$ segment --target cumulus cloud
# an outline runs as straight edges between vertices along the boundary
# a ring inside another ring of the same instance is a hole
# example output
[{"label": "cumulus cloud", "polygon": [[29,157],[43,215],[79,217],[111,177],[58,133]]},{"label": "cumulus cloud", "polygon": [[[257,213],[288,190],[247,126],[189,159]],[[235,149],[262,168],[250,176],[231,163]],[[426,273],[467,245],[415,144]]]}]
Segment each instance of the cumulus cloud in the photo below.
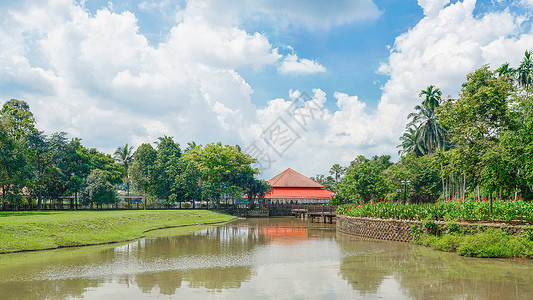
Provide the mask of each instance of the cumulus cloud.
[{"label": "cumulus cloud", "polygon": [[332,27],[350,23],[368,20],[374,20],[380,17],[381,13],[375,4],[372,0],[337,0],[325,2],[321,1],[293,0],[295,1],[268,0],[266,1],[247,1],[247,11],[256,11],[264,13],[274,20],[279,24],[304,26],[309,29],[328,29]]},{"label": "cumulus cloud", "polygon": [[450,2],[450,0],[418,0],[419,7],[420,6],[423,10],[425,15],[428,16],[435,17],[442,9],[442,8]]},{"label": "cumulus cloud", "polygon": [[326,68],[315,61],[303,58],[299,58],[296,54],[288,54],[278,67],[278,71],[284,74],[291,73],[316,73],[325,72]]}]

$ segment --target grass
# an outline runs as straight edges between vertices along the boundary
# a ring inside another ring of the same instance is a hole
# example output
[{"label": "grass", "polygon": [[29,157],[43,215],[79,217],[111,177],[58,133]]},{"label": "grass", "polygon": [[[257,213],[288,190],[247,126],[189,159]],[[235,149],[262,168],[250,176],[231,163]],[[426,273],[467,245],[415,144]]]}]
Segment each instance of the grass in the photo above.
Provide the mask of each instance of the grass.
[{"label": "grass", "polygon": [[25,212],[0,212],[0,253],[50,249],[65,247],[93,245],[133,240],[144,236],[146,232],[157,229],[202,224],[210,224],[230,221],[235,217],[207,210],[144,210],[142,211],[77,211]]},{"label": "grass", "polygon": [[500,229],[495,230],[491,228],[486,229],[486,230],[469,234],[456,232],[439,235],[435,235],[424,232],[418,232],[413,238],[412,243],[429,247],[437,250],[449,252],[455,252],[461,256],[491,258],[509,258],[514,257],[533,258],[533,242],[529,236],[523,234],[511,235]]}]

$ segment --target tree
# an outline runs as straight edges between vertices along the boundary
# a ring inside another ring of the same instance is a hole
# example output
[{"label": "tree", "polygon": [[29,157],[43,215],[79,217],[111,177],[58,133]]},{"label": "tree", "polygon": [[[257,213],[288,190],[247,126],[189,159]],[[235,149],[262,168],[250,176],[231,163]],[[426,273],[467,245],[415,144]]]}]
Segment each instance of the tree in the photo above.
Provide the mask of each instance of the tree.
[{"label": "tree", "polygon": [[184,158],[194,162],[199,170],[201,182],[209,182],[209,194],[214,195],[218,205],[222,194],[245,194],[247,178],[252,177],[260,172],[251,166],[256,160],[249,155],[242,152],[238,146],[223,145],[219,142],[209,144],[203,147],[196,147],[184,154]]},{"label": "tree", "polygon": [[416,112],[408,114],[408,119],[411,119],[406,128],[415,128],[415,151],[418,149],[424,154],[432,153],[438,150],[443,150],[446,146],[446,133],[444,128],[440,123],[436,111],[440,104],[441,98],[441,91],[432,85],[420,92],[419,96],[425,96],[425,97],[421,104],[415,107]]},{"label": "tree", "polygon": [[511,67],[510,67],[509,63],[504,63],[504,64],[499,67],[499,68],[495,70],[496,74],[498,74],[498,77],[503,77],[510,81],[513,81],[513,78],[516,73],[516,70]]},{"label": "tree", "polygon": [[29,186],[31,187],[38,200],[37,204],[38,210],[42,209],[44,178],[46,170],[52,162],[50,151],[48,151],[48,143],[45,135],[41,132],[37,130],[27,137],[28,145],[28,160],[32,175]]},{"label": "tree", "polygon": [[417,156],[422,156],[425,150],[421,146],[417,141],[417,129],[415,126],[407,127],[407,131],[400,137],[401,144],[396,147],[402,149],[398,151],[398,154],[402,156],[413,152]]},{"label": "tree", "polygon": [[153,183],[155,180],[154,171],[154,167],[157,155],[156,150],[149,144],[146,143],[139,146],[133,155],[134,159],[132,164],[130,168],[130,172],[132,181],[134,187],[146,194],[152,194],[153,188]]},{"label": "tree", "polygon": [[[405,196],[405,200],[413,203],[428,202],[433,202],[438,199],[441,189],[439,169],[440,165],[436,158],[435,154],[418,157],[412,153],[401,157],[399,161],[383,171],[382,175],[386,180],[387,184],[390,188],[387,199],[401,199]],[[410,185],[401,185],[402,181],[410,181]],[[401,190],[398,194],[397,190]]]},{"label": "tree", "polygon": [[28,149],[28,137],[35,133],[35,119],[28,105],[25,101],[14,99],[4,102],[0,111],[0,129],[3,130],[1,140],[3,151],[2,164],[0,172],[2,188],[3,200],[19,206],[22,202],[21,194],[23,189],[32,177],[31,166]]},{"label": "tree", "polygon": [[346,174],[342,182],[339,187],[339,191],[338,196],[341,202],[346,201],[375,201],[385,196],[389,189],[384,177],[382,176],[382,172],[388,168],[391,164],[389,155],[375,156],[370,160],[360,154],[353,162],[352,160],[350,167],[346,170]]},{"label": "tree", "polygon": [[125,176],[125,171],[124,167],[120,164],[115,162],[115,159],[111,155],[103,153],[94,148],[89,148],[86,154],[89,158],[90,166],[91,171],[96,169],[100,169],[104,172],[107,181],[114,185],[120,184]]},{"label": "tree", "polygon": [[440,89],[435,87],[434,85],[429,85],[426,90],[422,90],[419,94],[419,97],[424,97],[422,104],[429,107],[432,111],[436,111],[434,110],[440,105],[442,93]]},{"label": "tree", "polygon": [[248,177],[246,190],[246,194],[248,198],[249,205],[250,209],[255,207],[255,199],[259,198],[259,199],[263,200],[265,195],[272,190],[272,188],[267,181],[263,180],[259,180],[252,177]]},{"label": "tree", "polygon": [[[128,146],[128,144],[123,145],[125,146],[119,146],[114,153],[114,157],[116,161],[124,167],[125,171],[124,183],[126,184],[127,188],[127,195],[129,198],[130,192],[130,181],[128,169],[132,162],[133,158],[133,148],[132,146]],[[132,208],[131,207],[131,200],[132,199],[128,198],[128,207]]]},{"label": "tree", "polygon": [[179,157],[178,166],[179,170],[178,174],[175,178],[175,183],[173,189],[174,201],[193,201],[193,207],[195,207],[195,201],[201,198],[201,189],[199,183],[200,175],[198,170],[195,164],[191,161]]},{"label": "tree", "polygon": [[167,204],[171,199],[174,203],[176,196],[171,197],[176,179],[176,177],[180,175],[179,160],[181,156],[181,152],[179,144],[175,143],[172,137],[164,136],[165,137],[160,137],[157,146],[157,151],[153,171],[154,181],[152,181],[152,193],[160,200],[164,200]]},{"label": "tree", "polygon": [[77,210],[78,200],[78,195],[81,191],[83,187],[83,183],[91,171],[90,159],[88,155],[88,149],[83,146],[79,138],[74,138],[66,145],[63,159],[64,167],[63,172],[67,178],[66,187],[66,193],[70,196],[75,196],[70,202],[71,209],[75,206]]},{"label": "tree", "polygon": [[6,204],[12,204],[17,205],[22,202],[21,192],[24,186],[24,181],[27,176],[25,167],[26,163],[22,150],[19,146],[7,133],[2,123],[0,123],[0,188],[2,193],[0,195],[0,203],[3,207]]},{"label": "tree", "polygon": [[329,173],[334,176],[335,182],[337,182],[341,179],[340,178],[344,171],[341,165],[337,164],[334,164],[330,169]]},{"label": "tree", "polygon": [[90,204],[90,205],[94,204],[98,207],[104,204],[112,204],[116,202],[116,197],[115,190],[112,184],[107,180],[107,176],[105,171],[98,169],[94,169],[85,180],[85,187],[81,195],[81,199],[82,203],[86,205]]},{"label": "tree", "polygon": [[524,57],[522,61],[516,71],[517,79],[518,84],[524,88],[526,92],[526,94],[531,87],[532,87],[533,83],[533,62],[531,58],[531,53],[533,52],[525,50]]},{"label": "tree", "polygon": [[35,125],[35,119],[32,113],[31,113],[29,105],[24,101],[15,99],[11,99],[3,104],[2,108],[0,111],[0,122],[4,124],[4,129],[8,135],[16,141],[20,141],[30,135],[36,130]]},{"label": "tree", "polygon": [[196,142],[192,141],[193,142],[188,142],[187,145],[186,150],[185,148],[184,152],[188,152],[192,149],[199,146],[201,147],[201,145],[197,145]]}]

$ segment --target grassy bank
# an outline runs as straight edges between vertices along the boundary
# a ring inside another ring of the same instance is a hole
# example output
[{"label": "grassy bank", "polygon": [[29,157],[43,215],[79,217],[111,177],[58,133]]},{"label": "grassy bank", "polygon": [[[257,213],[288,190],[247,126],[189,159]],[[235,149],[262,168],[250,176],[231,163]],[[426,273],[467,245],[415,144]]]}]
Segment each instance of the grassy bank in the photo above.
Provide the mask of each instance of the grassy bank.
[{"label": "grassy bank", "polygon": [[480,228],[474,231],[463,231],[456,223],[451,222],[444,226],[442,231],[437,227],[435,223],[425,221],[423,228],[413,225],[410,233],[413,238],[412,243],[429,247],[439,251],[455,252],[462,256],[492,258],[508,258],[512,257],[533,258],[533,231],[529,230],[524,230],[515,235],[509,233],[501,229],[496,229],[488,228],[484,230]]},{"label": "grassy bank", "polygon": [[52,249],[62,247],[92,245],[132,240],[143,236],[145,232],[156,229],[181,226],[227,222],[235,217],[206,210],[194,210],[178,211],[174,210],[154,211],[62,211],[40,212],[36,211],[28,212],[0,212],[0,253],[35,250]]}]

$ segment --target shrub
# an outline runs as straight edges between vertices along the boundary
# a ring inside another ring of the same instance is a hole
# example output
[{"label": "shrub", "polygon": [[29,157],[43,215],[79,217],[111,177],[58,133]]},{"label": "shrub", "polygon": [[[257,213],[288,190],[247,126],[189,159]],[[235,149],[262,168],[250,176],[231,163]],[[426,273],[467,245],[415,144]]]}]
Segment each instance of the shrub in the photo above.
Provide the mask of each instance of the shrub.
[{"label": "shrub", "polygon": [[435,222],[428,217],[429,218],[424,219],[423,224],[424,227],[426,232],[431,235],[440,236],[441,233],[440,226]]},{"label": "shrub", "polygon": [[451,221],[445,225],[445,233],[449,235],[449,234],[460,233],[462,232],[461,228],[458,223]]},{"label": "shrub", "polygon": [[467,235],[463,236],[463,240],[457,248],[457,253],[464,256],[481,257],[510,257],[514,256],[512,250],[509,246],[510,237],[507,233],[501,230],[494,230],[490,228],[483,232],[473,235]]},{"label": "shrub", "polygon": [[412,240],[417,241],[418,241],[423,233],[423,230],[418,225],[414,224],[415,225],[411,225],[410,228],[409,232],[412,238]]}]

